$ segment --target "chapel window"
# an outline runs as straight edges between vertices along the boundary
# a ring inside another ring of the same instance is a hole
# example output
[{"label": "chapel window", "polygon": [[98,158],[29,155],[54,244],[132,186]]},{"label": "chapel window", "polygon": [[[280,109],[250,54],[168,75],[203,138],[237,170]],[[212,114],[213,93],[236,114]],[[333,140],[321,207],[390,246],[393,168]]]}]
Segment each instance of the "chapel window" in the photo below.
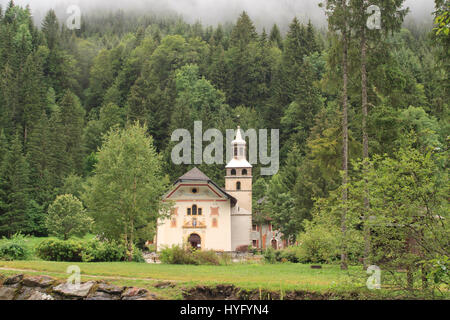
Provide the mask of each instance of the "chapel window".
[{"label": "chapel window", "polygon": [[238,181],[236,184],[236,188],[237,190],[241,190],[241,182]]}]

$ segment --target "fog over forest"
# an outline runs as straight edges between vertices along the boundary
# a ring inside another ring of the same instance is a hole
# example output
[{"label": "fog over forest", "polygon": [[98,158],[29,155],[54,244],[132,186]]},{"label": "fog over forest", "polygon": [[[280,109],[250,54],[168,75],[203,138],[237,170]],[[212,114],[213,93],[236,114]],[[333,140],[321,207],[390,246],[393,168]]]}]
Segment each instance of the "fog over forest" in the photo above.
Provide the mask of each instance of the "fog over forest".
[{"label": "fog over forest", "polygon": [[[323,0],[126,0],[15,0],[15,3],[24,6],[29,4],[32,8],[35,21],[39,24],[48,9],[52,8],[56,10],[61,20],[70,5],[77,5],[81,8],[82,14],[88,14],[95,11],[114,11],[121,9],[128,11],[133,11],[163,14],[169,13],[181,15],[186,21],[191,23],[199,21],[207,25],[215,25],[219,23],[234,22],[242,11],[246,10],[259,29],[263,27],[270,28],[275,22],[285,31],[290,21],[296,16],[305,23],[310,19],[316,26],[325,26],[326,22],[324,10],[317,5]],[[410,8],[410,13],[406,22],[413,20],[415,24],[432,23],[431,14],[434,8],[434,0],[406,0],[405,5]],[[2,7],[6,6],[9,0],[0,0]]]}]

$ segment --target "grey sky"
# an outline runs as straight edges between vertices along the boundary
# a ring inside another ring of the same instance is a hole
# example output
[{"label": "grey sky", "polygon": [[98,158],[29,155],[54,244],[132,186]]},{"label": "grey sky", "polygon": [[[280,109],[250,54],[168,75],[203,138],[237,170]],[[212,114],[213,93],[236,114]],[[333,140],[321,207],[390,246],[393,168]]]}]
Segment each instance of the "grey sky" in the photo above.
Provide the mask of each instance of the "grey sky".
[{"label": "grey sky", "polygon": [[[273,23],[277,23],[284,29],[295,15],[305,22],[310,19],[316,24],[322,24],[326,21],[323,9],[318,7],[319,0],[15,0],[16,4],[25,5],[29,3],[38,21],[49,8],[54,8],[61,12],[71,4],[79,5],[83,13],[95,9],[109,10],[124,9],[133,9],[141,11],[154,11],[159,12],[169,10],[180,14],[189,22],[200,21],[204,24],[213,25],[230,21],[234,22],[242,10],[246,10],[259,28],[270,27]],[[407,0],[405,5],[411,8],[411,17],[432,21],[431,14],[434,7],[434,0]],[[3,8],[10,0],[0,0]]]}]

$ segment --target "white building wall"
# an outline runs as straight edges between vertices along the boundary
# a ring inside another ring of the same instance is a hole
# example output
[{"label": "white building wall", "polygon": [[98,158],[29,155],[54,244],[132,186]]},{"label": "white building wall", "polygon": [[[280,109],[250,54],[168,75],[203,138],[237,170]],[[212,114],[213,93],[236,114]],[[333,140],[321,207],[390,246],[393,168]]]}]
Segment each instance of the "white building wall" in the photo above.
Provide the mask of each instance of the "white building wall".
[{"label": "white building wall", "polygon": [[231,228],[232,232],[231,241],[231,245],[232,251],[236,251],[237,248],[241,246],[246,246],[251,245],[251,239],[250,237],[252,229],[252,215],[246,210],[242,208],[238,208],[237,206],[232,210],[231,221]]},{"label": "white building wall", "polygon": [[[188,192],[192,186],[186,187],[182,186],[169,200],[173,200],[175,212],[170,218],[159,221],[156,240],[158,252],[165,247],[176,245],[181,246],[186,243],[190,235],[194,233],[200,235],[202,249],[208,250],[209,249],[219,251],[232,251],[231,238],[231,204],[229,199],[221,199],[216,195],[206,186],[200,186],[198,194],[193,195]],[[197,216],[187,215],[187,208],[191,208],[194,203],[197,207],[202,209],[202,216]],[[193,218],[197,218],[197,227],[193,227],[191,223]],[[217,227],[213,226],[213,219],[217,219]],[[172,219],[176,220],[175,227],[172,223]],[[218,212],[218,215],[212,214]]]}]

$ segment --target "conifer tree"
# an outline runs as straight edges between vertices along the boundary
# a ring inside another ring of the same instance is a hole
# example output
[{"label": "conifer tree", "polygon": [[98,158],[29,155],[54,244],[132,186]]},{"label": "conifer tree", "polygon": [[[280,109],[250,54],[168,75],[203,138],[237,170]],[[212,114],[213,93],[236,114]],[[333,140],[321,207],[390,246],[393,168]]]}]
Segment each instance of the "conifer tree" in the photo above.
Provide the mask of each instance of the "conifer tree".
[{"label": "conifer tree", "polygon": [[0,235],[6,236],[10,236],[17,232],[25,230],[27,225],[27,213],[29,209],[29,167],[23,152],[22,143],[18,132],[13,139],[10,147],[4,158],[2,166],[0,170],[0,187],[1,191],[0,210]]},{"label": "conifer tree", "polygon": [[269,40],[272,44],[277,46],[279,49],[283,49],[283,40],[278,26],[276,25],[278,24],[274,24],[272,28],[270,33]]},{"label": "conifer tree", "polygon": [[69,161],[69,167],[73,169],[75,173],[82,174],[82,166],[84,155],[82,140],[85,112],[81,105],[78,97],[70,91],[67,91],[59,103],[61,110],[61,122],[64,128],[64,139]]},{"label": "conifer tree", "polygon": [[326,11],[328,18],[328,24],[331,31],[340,31],[341,35],[340,40],[342,48],[342,60],[341,64],[342,76],[342,91],[341,95],[342,99],[342,135],[343,139],[342,160],[342,186],[342,197],[343,207],[341,215],[341,229],[343,241],[342,240],[341,261],[341,269],[346,270],[348,269],[348,256],[346,242],[347,220],[347,212],[348,190],[347,186],[348,178],[348,165],[349,161],[348,146],[349,137],[348,132],[348,84],[349,80],[348,63],[348,54],[351,32],[349,24],[350,14],[349,8],[347,4],[347,0],[326,0]]},{"label": "conifer tree", "polygon": [[54,10],[50,9],[47,13],[42,24],[42,30],[47,43],[47,46],[51,51],[55,49],[59,46],[60,36],[59,23]]},{"label": "conifer tree", "polygon": [[253,41],[257,41],[257,35],[256,28],[245,10],[240,16],[235,27],[233,29],[230,40],[231,41],[231,45],[243,49]]},{"label": "conifer tree", "polygon": [[46,207],[53,200],[55,183],[51,178],[53,168],[52,167],[52,150],[53,146],[51,144],[52,140],[50,134],[49,121],[44,110],[41,115],[29,137],[27,144],[27,159],[30,166],[30,190],[34,200]]}]

